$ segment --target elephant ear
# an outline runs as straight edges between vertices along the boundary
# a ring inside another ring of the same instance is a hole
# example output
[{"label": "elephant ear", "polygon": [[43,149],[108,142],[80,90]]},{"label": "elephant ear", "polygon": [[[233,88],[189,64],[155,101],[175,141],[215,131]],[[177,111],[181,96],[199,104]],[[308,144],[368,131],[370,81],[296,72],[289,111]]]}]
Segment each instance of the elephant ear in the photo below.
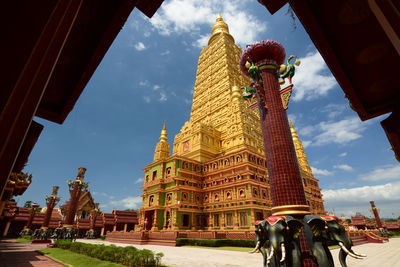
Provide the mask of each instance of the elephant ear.
[{"label": "elephant ear", "polygon": [[286,216],[287,223],[289,228],[289,232],[288,230],[290,236],[293,236],[294,239],[297,239],[302,229],[303,225],[300,221],[296,220],[294,217],[290,216]]},{"label": "elephant ear", "polygon": [[313,215],[306,215],[304,218],[304,220],[310,227],[315,237],[316,236],[320,236],[326,229],[326,225],[327,227],[325,220],[324,221],[321,217]]}]

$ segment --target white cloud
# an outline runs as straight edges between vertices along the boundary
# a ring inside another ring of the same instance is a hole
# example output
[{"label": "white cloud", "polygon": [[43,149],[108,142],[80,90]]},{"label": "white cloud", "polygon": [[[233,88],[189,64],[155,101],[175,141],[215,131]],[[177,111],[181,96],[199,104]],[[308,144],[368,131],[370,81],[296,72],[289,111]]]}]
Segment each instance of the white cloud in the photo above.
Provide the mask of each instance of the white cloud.
[{"label": "white cloud", "polygon": [[110,204],[106,206],[111,206],[112,208],[121,209],[136,209],[140,207],[142,202],[142,198],[139,196],[132,197],[130,196],[128,197],[127,197],[117,201],[110,201]]},{"label": "white cloud", "polygon": [[153,86],[153,90],[157,91],[157,90],[161,88],[160,86],[156,84],[156,85]]},{"label": "white cloud", "polygon": [[313,167],[311,167],[312,171],[314,175],[319,175],[328,176],[333,175],[333,172],[327,171],[329,170],[320,169]]},{"label": "white cloud", "polygon": [[332,207],[336,209],[352,209],[357,211],[359,209],[353,206],[361,206],[369,208],[369,201],[379,202],[382,207],[389,205],[391,203],[397,202],[397,209],[399,209],[398,201],[400,200],[400,181],[395,183],[390,183],[381,185],[371,186],[364,186],[352,188],[346,188],[331,190],[322,190],[323,198],[325,202],[326,207]]},{"label": "white cloud", "polygon": [[329,91],[337,84],[334,78],[330,73],[323,59],[319,53],[317,51],[307,54],[305,58],[300,58],[301,62],[300,66],[296,68],[296,73],[293,78],[293,82],[295,86],[293,100],[295,101],[299,101],[304,99],[309,100],[313,100],[317,98],[322,96],[326,96]]},{"label": "white cloud", "polygon": [[356,117],[352,117],[337,121],[321,122],[314,126],[307,126],[311,128],[305,133],[306,126],[300,132],[305,135],[315,133],[311,146],[320,146],[332,143],[341,144],[345,144],[360,138],[362,137],[361,133],[365,131],[366,127],[370,122],[362,122]]},{"label": "white cloud", "polygon": [[201,35],[198,40],[195,41],[193,45],[200,48],[206,47],[208,43],[208,41],[210,37],[210,35]]},{"label": "white cloud", "polygon": [[350,166],[346,164],[340,164],[338,165],[334,165],[333,168],[340,169],[346,171],[353,171],[353,168]]},{"label": "white cloud", "polygon": [[150,31],[146,31],[145,33],[144,31],[144,35],[146,38],[150,36],[151,34],[151,32]]},{"label": "white cloud", "polygon": [[151,102],[151,98],[148,96],[143,96],[143,98],[146,103],[150,103]]},{"label": "white cloud", "polygon": [[204,26],[211,27],[215,21],[218,13],[221,13],[224,20],[229,26],[230,32],[237,42],[244,46],[259,39],[260,33],[265,33],[266,29],[266,22],[259,20],[249,12],[244,9],[244,1],[234,0],[230,1],[208,0],[201,1],[191,0],[173,0],[163,4],[160,9],[150,20],[151,24],[157,29],[160,34],[165,35],[188,33],[195,37],[198,36],[198,40],[193,45],[201,47],[208,41],[209,36],[200,35],[200,27]]},{"label": "white cloud", "polygon": [[325,106],[321,109],[321,112],[326,113],[329,119],[332,119],[340,115],[345,111],[346,107],[344,104],[340,105],[341,104],[334,104],[332,103]]},{"label": "white cloud", "polygon": [[162,56],[170,54],[170,50],[167,50],[163,52],[159,55],[163,55]]},{"label": "white cloud", "polygon": [[400,166],[398,165],[388,165],[380,167],[379,167],[373,170],[372,172],[364,174],[359,175],[358,177],[360,180],[369,181],[391,180],[395,180],[400,179]]},{"label": "white cloud", "polygon": [[135,184],[143,183],[144,182],[144,178],[142,177],[140,178],[138,178],[135,182]]},{"label": "white cloud", "polygon": [[347,152],[344,152],[338,155],[341,157],[345,157],[347,154]]},{"label": "white cloud", "polygon": [[167,101],[167,96],[165,92],[160,92],[160,97],[159,101],[163,102]]},{"label": "white cloud", "polygon": [[141,42],[139,42],[134,46],[136,50],[141,51],[146,49],[146,46]]},{"label": "white cloud", "polygon": [[149,86],[150,84],[148,80],[144,80],[146,81],[140,81],[139,84],[141,86]]},{"label": "white cloud", "polygon": [[306,148],[310,146],[312,142],[307,140],[306,140],[302,142],[304,148]]}]

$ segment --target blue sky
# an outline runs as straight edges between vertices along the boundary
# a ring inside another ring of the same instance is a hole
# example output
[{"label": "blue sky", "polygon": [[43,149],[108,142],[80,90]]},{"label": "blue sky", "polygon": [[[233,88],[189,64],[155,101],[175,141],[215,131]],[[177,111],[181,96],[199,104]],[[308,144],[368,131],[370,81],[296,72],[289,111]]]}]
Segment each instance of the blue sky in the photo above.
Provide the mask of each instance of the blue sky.
[{"label": "blue sky", "polygon": [[77,167],[87,167],[85,180],[90,183],[90,189],[95,201],[100,202],[102,211],[109,212],[113,209],[139,208],[141,203],[140,197],[143,180],[143,168],[153,160],[153,154],[165,119],[171,148],[174,137],[189,117],[198,59],[202,46],[206,44],[218,12],[229,25],[230,32],[241,47],[256,41],[271,39],[281,42],[286,49],[287,55],[296,54],[302,61],[293,80],[295,86],[288,113],[304,145],[310,163],[323,191],[326,210],[333,210],[338,217],[343,213],[348,217],[359,212],[371,217],[369,201],[373,199],[384,217],[400,216],[400,167],[379,124],[387,115],[361,123],[356,113],[350,109],[342,91],[300,23],[296,19],[295,26],[285,7],[272,16],[256,1],[216,1],[173,0],[165,1],[152,19],[148,19],[139,10],[134,10],[93,76],[64,124],[60,125],[36,118],[45,127],[31,155],[25,171],[33,174],[33,182],[24,195],[17,198],[21,206],[27,199],[44,205],[44,196],[50,194],[54,184],[60,186],[59,194],[62,198],[61,204],[68,200],[67,180],[76,178]]}]

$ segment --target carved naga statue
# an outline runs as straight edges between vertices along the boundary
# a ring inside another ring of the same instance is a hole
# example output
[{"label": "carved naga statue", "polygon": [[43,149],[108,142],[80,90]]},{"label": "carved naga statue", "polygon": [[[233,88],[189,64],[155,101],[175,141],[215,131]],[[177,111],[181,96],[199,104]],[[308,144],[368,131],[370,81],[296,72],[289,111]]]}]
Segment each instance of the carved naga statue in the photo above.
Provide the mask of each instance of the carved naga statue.
[{"label": "carved naga statue", "polygon": [[[340,246],[339,259],[341,266],[347,267],[346,260],[347,255],[357,259],[361,259],[367,255],[355,253],[352,249],[352,240],[346,236],[344,227],[338,223],[339,219],[334,216],[323,216],[307,215],[300,221],[291,216],[271,216],[262,221],[258,221],[255,227],[256,241],[256,248],[249,253],[260,252],[263,256],[263,266],[302,266],[301,251],[299,233],[304,229],[308,246],[314,258],[316,265],[320,267],[334,267],[334,262],[326,242],[330,241]],[[264,249],[268,242],[268,250]]]},{"label": "carved naga statue", "polygon": [[[293,84],[291,80],[295,73],[295,66],[291,64],[290,63],[291,60],[297,57],[293,55],[290,55],[286,62],[286,65],[282,64],[280,67],[279,74],[279,84],[284,84],[284,79],[287,78],[289,82],[289,84]],[[294,64],[297,66],[301,65],[300,64],[300,60],[298,59],[297,58]]]}]

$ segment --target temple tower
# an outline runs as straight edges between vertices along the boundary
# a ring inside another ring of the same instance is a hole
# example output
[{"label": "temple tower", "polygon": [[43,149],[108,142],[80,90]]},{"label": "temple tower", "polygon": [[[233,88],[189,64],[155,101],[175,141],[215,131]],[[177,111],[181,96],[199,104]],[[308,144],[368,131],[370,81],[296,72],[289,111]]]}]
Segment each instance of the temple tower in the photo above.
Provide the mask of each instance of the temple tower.
[{"label": "temple tower", "polygon": [[170,155],[170,149],[169,145],[167,141],[167,133],[165,123],[165,121],[163,127],[159,140],[160,140],[156,146],[153,162],[159,161],[160,160],[167,159]]},{"label": "temple tower", "polygon": [[219,14],[212,28],[212,33],[207,46],[201,52],[198,63],[190,120],[184,124],[179,134],[176,135],[173,147],[173,155],[181,155],[202,162],[233,152],[246,148],[259,154],[264,154],[262,135],[259,123],[259,116],[257,111],[251,111],[243,101],[236,101],[239,90],[237,86],[250,83],[250,79],[241,73],[238,63],[241,53],[241,48],[235,44],[234,39],[229,32],[228,26]]},{"label": "temple tower", "polygon": [[293,126],[292,122],[290,122],[290,130],[292,135],[292,139],[294,144],[296,154],[300,169],[304,172],[312,175],[312,171],[311,169],[306,155],[304,149],[302,142],[300,141],[296,131],[294,127]]}]

